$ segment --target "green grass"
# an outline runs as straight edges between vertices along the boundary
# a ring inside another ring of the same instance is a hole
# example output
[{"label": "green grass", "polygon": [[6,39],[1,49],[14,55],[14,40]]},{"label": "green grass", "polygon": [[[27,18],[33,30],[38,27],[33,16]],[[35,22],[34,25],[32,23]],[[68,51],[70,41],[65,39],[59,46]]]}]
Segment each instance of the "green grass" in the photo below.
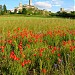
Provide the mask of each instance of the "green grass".
[{"label": "green grass", "polygon": [[8,30],[9,28],[9,30],[13,29],[17,27],[22,27],[20,28],[26,27],[30,29],[34,29],[32,30],[36,31],[34,30],[38,31],[42,30],[46,30],[50,28],[52,29],[52,28],[60,26],[66,26],[70,28],[75,28],[74,20],[70,19],[54,18],[46,18],[32,17],[13,17],[15,16],[11,17],[2,17],[1,15],[0,20],[0,28],[3,29],[4,27],[4,30]]}]

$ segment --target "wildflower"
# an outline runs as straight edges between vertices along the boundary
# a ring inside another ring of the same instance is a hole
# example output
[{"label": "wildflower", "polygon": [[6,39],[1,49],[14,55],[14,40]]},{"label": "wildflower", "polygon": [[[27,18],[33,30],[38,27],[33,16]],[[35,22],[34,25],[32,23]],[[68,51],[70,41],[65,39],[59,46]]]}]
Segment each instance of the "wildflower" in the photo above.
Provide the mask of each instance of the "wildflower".
[{"label": "wildflower", "polygon": [[10,40],[6,41],[10,44],[12,44],[12,40]]},{"label": "wildflower", "polygon": [[4,49],[0,50],[3,52],[4,52]]},{"label": "wildflower", "polygon": [[40,53],[39,55],[41,58],[42,54],[42,53]]},{"label": "wildflower", "polygon": [[51,49],[53,47],[49,45],[48,48]]},{"label": "wildflower", "polygon": [[64,46],[67,44],[66,41],[64,41],[62,42]]},{"label": "wildflower", "polygon": [[17,58],[15,54],[13,57],[14,60],[19,60],[18,56]]},{"label": "wildflower", "polygon": [[0,46],[2,52],[4,52],[4,50],[5,46]]},{"label": "wildflower", "polygon": [[58,57],[62,56],[60,55],[62,54],[57,54]]},{"label": "wildflower", "polygon": [[42,71],[45,75],[47,71],[45,68],[44,69],[43,67]]},{"label": "wildflower", "polygon": [[75,50],[75,45],[74,48]]},{"label": "wildflower", "polygon": [[30,48],[30,45],[28,44],[25,45],[29,48]]},{"label": "wildflower", "polygon": [[52,50],[51,53],[54,54],[55,50]]},{"label": "wildflower", "polygon": [[73,51],[74,50],[74,46],[70,46],[70,51]]},{"label": "wildflower", "polygon": [[57,68],[59,66],[56,64],[54,64],[54,67]]},{"label": "wildflower", "polygon": [[57,50],[56,46],[55,48],[54,46],[53,50]]},{"label": "wildflower", "polygon": [[52,37],[53,34],[52,31],[49,31],[46,33]]},{"label": "wildflower", "polygon": [[22,42],[21,40],[18,46],[18,47],[21,51],[23,49],[22,46]]},{"label": "wildflower", "polygon": [[11,51],[10,54],[10,58],[12,58],[14,60],[21,60],[15,55],[14,51]]},{"label": "wildflower", "polygon": [[22,65],[22,66],[23,68],[25,64],[24,63],[23,61],[21,65]]},{"label": "wildflower", "polygon": [[36,54],[33,55],[36,56]]},{"label": "wildflower", "polygon": [[7,34],[8,37],[10,37],[10,29]]},{"label": "wildflower", "polygon": [[41,54],[45,49],[46,48],[41,48],[40,50]]},{"label": "wildflower", "polygon": [[59,50],[60,50],[60,48],[56,49]]},{"label": "wildflower", "polygon": [[20,30],[20,27],[16,28],[19,30]]},{"label": "wildflower", "polygon": [[40,43],[41,42],[44,40],[40,39]]},{"label": "wildflower", "polygon": [[1,45],[1,49],[4,49],[6,47],[2,46]]},{"label": "wildflower", "polygon": [[29,41],[31,44],[32,40],[33,39],[28,39],[28,43]]},{"label": "wildflower", "polygon": [[62,62],[62,61],[59,57],[58,60],[59,63]]},{"label": "wildflower", "polygon": [[34,42],[37,43],[38,41],[38,39],[35,39]]},{"label": "wildflower", "polygon": [[24,60],[21,64],[23,68],[24,66],[24,65],[32,63],[31,62],[31,60]]},{"label": "wildflower", "polygon": [[63,36],[66,36],[66,33],[63,33]]}]

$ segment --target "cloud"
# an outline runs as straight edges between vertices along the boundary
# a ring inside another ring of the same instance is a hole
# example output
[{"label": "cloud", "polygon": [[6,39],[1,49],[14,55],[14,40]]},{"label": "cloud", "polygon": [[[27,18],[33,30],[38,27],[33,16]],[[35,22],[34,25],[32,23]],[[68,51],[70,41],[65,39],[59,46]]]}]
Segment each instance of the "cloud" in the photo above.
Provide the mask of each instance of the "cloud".
[{"label": "cloud", "polygon": [[51,2],[52,6],[61,6],[63,3],[63,1],[61,0],[52,0]]},{"label": "cloud", "polygon": [[35,6],[41,9],[45,9],[50,10],[53,8],[51,7],[60,7],[63,3],[65,1],[61,0],[48,0],[44,1],[40,0],[42,1],[38,1],[34,3]]},{"label": "cloud", "polygon": [[70,8],[70,11],[75,11],[75,6],[74,6]]},{"label": "cloud", "polygon": [[45,2],[38,1],[40,2],[36,2],[34,5],[40,8],[45,9],[49,9],[53,6],[47,1],[43,1]]},{"label": "cloud", "polygon": [[74,7],[74,12],[75,10],[75,5]]},{"label": "cloud", "polygon": [[73,7],[66,8],[67,11],[75,11],[75,6],[71,6]]}]

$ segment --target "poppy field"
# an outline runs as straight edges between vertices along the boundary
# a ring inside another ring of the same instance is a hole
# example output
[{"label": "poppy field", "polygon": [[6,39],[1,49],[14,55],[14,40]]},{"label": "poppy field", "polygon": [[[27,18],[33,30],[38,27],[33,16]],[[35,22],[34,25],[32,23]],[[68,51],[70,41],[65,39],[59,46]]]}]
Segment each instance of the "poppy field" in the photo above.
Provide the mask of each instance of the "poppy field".
[{"label": "poppy field", "polygon": [[0,17],[0,75],[75,75],[75,24],[74,19],[54,18],[45,18],[27,17]]}]

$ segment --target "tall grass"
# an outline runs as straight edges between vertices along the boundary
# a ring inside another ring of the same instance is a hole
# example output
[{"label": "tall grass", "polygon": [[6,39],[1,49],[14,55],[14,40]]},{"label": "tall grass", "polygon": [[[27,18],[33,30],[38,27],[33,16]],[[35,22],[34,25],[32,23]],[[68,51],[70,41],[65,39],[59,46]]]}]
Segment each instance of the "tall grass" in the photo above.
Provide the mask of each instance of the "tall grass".
[{"label": "tall grass", "polygon": [[75,25],[74,20],[70,19],[54,18],[43,18],[25,17],[2,17],[1,15],[0,20],[0,62],[1,74],[6,75],[75,75]]}]

